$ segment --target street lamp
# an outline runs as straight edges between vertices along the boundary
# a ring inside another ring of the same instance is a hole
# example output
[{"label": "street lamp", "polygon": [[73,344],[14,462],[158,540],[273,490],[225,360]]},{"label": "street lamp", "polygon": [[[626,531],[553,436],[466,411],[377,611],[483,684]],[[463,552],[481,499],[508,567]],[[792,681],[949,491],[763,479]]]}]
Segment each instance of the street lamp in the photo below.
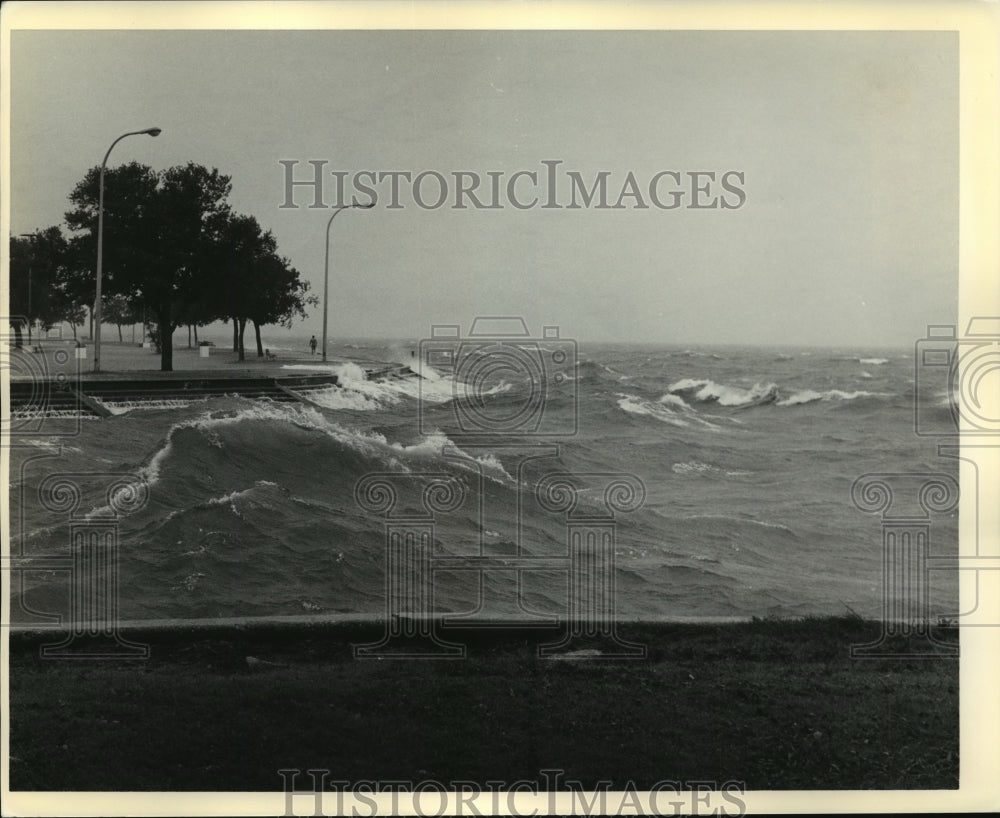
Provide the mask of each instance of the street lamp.
[{"label": "street lamp", "polygon": [[375,207],[375,198],[368,204],[359,204],[341,205],[335,209],[328,222],[326,232],[324,279],[323,316],[322,337],[322,361],[327,363],[327,334],[328,312],[328,290],[330,229],[334,219],[342,210],[354,208],[369,209]]},{"label": "street lamp", "polygon": [[109,155],[116,144],[127,136],[145,134],[156,138],[161,132],[160,128],[155,127],[147,129],[123,134],[113,141],[105,155],[100,169],[97,250],[96,289],[94,316],[95,325],[94,332],[94,372],[98,373],[100,369],[101,317],[102,264],[103,256],[103,219],[104,179],[106,166]]}]

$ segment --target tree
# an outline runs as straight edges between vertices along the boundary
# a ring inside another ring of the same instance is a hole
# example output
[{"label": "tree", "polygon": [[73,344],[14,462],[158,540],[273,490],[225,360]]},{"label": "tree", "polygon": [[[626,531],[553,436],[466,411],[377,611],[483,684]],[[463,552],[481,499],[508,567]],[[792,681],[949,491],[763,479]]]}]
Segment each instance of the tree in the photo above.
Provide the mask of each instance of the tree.
[{"label": "tree", "polygon": [[257,260],[256,279],[259,287],[250,306],[249,315],[254,324],[258,357],[263,356],[260,328],[264,325],[274,323],[290,328],[294,317],[306,318],[305,306],[318,304],[317,296],[308,296],[309,283],[301,280],[299,272],[284,258],[271,250]]},{"label": "tree", "polygon": [[261,336],[261,327],[275,322],[288,327],[295,316],[305,317],[305,305],[316,303],[316,298],[307,296],[309,286],[287,259],[278,254],[276,241],[272,233],[264,230],[253,216],[229,214],[214,225],[217,237],[214,260],[217,276],[213,287],[203,287],[203,292],[214,294],[216,317],[232,319],[234,332],[234,349],[240,361],[245,360],[244,337],[247,321],[253,322],[258,357],[263,357],[264,351]]},{"label": "tree", "polygon": [[[161,370],[172,370],[172,333],[177,326],[199,327],[216,320],[233,320],[234,350],[245,360],[244,336],[247,320],[254,323],[258,355],[263,356],[260,327],[273,322],[288,326],[295,317],[305,317],[305,307],[317,300],[308,294],[308,285],[286,258],[279,255],[273,233],[263,230],[254,217],[232,213],[227,200],[231,187],[229,177],[192,163],[158,172],[135,162],[105,172],[103,282],[105,316],[120,315],[115,304],[130,305],[136,314],[155,318],[155,330],[150,331],[161,353]],[[69,196],[75,209],[66,214],[67,225],[76,235],[71,243],[72,272],[65,290],[81,303],[93,298],[93,261],[96,257],[96,241],[99,168],[91,169]]]},{"label": "tree", "polygon": [[[172,333],[183,321],[184,311],[200,299],[213,237],[212,221],[229,212],[230,177],[191,162],[159,172],[135,162],[105,172],[103,267],[103,290],[108,296],[125,295],[155,316],[163,372],[172,370]],[[75,209],[65,214],[69,228],[81,234],[77,246],[95,257],[100,168],[92,168],[69,196]]]},{"label": "tree", "polygon": [[102,317],[107,321],[116,325],[118,332],[119,342],[123,342],[122,325],[133,325],[141,320],[142,314],[141,308],[136,305],[130,296],[123,294],[116,294],[105,299],[102,308]]},{"label": "tree", "polygon": [[[32,328],[37,321],[45,330],[64,320],[70,320],[74,305],[65,289],[71,258],[69,246],[58,225],[34,232],[28,237],[12,237],[10,241],[10,298],[9,307],[11,315],[26,318],[29,345],[32,343]],[[12,322],[16,346],[22,346],[21,332],[23,325],[20,321]]]},{"label": "tree", "polygon": [[70,325],[74,340],[77,339],[77,327],[82,326],[86,319],[86,309],[82,306],[70,306],[65,314],[64,318]]},{"label": "tree", "polygon": [[252,298],[254,260],[259,252],[263,234],[255,217],[228,213],[226,217],[215,219],[211,224],[215,239],[211,248],[210,264],[214,273],[210,280],[212,284],[203,287],[209,305],[206,310],[217,317],[233,321],[234,342],[233,347],[240,361],[245,360],[244,334],[249,305]]},{"label": "tree", "polygon": [[15,347],[20,350],[23,346],[23,333],[26,322],[29,335],[29,344],[31,343],[30,328],[34,320],[30,295],[32,287],[32,264],[30,240],[26,238],[10,237],[10,289],[9,294],[10,324],[15,336]]}]

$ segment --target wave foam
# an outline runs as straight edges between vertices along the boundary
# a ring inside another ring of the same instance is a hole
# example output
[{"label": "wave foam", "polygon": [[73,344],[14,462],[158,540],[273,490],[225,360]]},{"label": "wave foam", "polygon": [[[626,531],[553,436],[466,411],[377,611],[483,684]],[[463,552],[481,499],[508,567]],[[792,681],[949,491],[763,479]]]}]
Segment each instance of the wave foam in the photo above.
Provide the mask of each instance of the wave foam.
[{"label": "wave foam", "polygon": [[690,423],[662,404],[648,401],[633,395],[617,393],[618,399],[617,403],[618,407],[629,414],[652,417],[660,421],[679,427],[688,427]]},{"label": "wave foam", "polygon": [[754,472],[738,470],[728,470],[709,464],[698,461],[689,461],[672,464],[671,469],[675,474],[682,474],[723,475],[729,477],[735,477],[750,476]]},{"label": "wave foam", "polygon": [[724,515],[707,514],[687,515],[684,519],[691,520],[717,520],[731,522],[735,522],[741,524],[749,524],[770,529],[780,530],[789,533],[794,534],[794,530],[785,524],[756,519],[751,517]]},{"label": "wave foam", "polygon": [[690,408],[686,402],[680,397],[671,393],[667,393],[659,398],[659,403],[671,406],[675,406],[684,410],[690,410]]},{"label": "wave foam", "polygon": [[[392,442],[378,432],[352,429],[330,421],[318,410],[311,407],[293,404],[262,404],[258,403],[228,414],[206,414],[194,419],[176,424],[171,427],[161,447],[138,472],[150,486],[158,482],[164,462],[173,452],[175,434],[181,429],[196,429],[203,433],[211,433],[222,427],[246,422],[263,421],[278,421],[292,424],[300,428],[322,433],[339,443],[363,455],[379,461],[388,467],[408,473],[415,462],[444,457],[460,466],[483,474],[496,482],[515,482],[495,455],[488,453],[474,457],[457,447],[445,434],[437,432],[424,436],[412,444]],[[231,502],[232,496],[218,498],[220,503]],[[259,481],[257,486],[266,485],[268,481]]]},{"label": "wave foam", "polygon": [[681,392],[690,393],[694,399],[703,402],[715,401],[722,406],[743,406],[772,401],[777,397],[777,387],[775,383],[762,384],[758,383],[749,389],[722,384],[707,380],[685,378],[670,385],[668,389],[670,393]]},{"label": "wave foam", "polygon": [[835,400],[848,401],[866,397],[885,397],[888,393],[878,393],[861,390],[850,392],[835,389],[822,392],[817,392],[813,390],[804,390],[793,394],[787,398],[776,402],[778,406],[800,405],[817,401],[828,401]]},{"label": "wave foam", "polygon": [[259,402],[233,413],[225,414],[210,412],[195,418],[173,424],[169,429],[159,448],[139,469],[138,475],[151,486],[159,482],[162,465],[173,450],[174,435],[180,430],[193,428],[203,432],[234,424],[251,420],[269,420],[292,421],[319,429],[327,424],[321,414],[314,409],[296,405]]},{"label": "wave foam", "polygon": [[[680,397],[669,393],[665,394],[655,401],[649,400],[636,395],[625,393],[615,393],[618,399],[617,404],[621,410],[634,415],[648,416],[665,423],[680,427],[687,427],[694,423],[713,430],[719,430],[719,426],[702,417]],[[714,419],[721,419],[714,415],[708,415]]]},{"label": "wave foam", "polygon": [[[420,374],[410,376],[381,378],[376,380],[369,380],[365,371],[358,365],[350,363],[323,366],[301,365],[291,365],[286,368],[324,369],[337,376],[338,384],[323,388],[299,392],[305,397],[324,408],[338,410],[373,411],[396,405],[404,398],[432,403],[444,403],[456,397],[456,386],[450,378],[444,377],[425,364],[418,367]],[[510,384],[502,383],[483,394],[494,394],[511,389]]]},{"label": "wave foam", "polygon": [[95,398],[94,400],[102,405],[110,411],[112,415],[121,415],[136,410],[183,409],[190,407],[191,401],[179,399],[166,399],[131,401],[116,401],[100,400]]}]

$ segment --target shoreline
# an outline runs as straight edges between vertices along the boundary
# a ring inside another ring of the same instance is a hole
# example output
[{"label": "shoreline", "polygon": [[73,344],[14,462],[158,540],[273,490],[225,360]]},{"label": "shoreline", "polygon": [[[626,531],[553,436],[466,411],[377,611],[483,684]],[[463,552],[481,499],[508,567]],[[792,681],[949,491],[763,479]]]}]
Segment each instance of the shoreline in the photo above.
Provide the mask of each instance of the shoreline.
[{"label": "shoreline", "polygon": [[[167,618],[119,621],[114,630],[121,632],[211,631],[225,629],[282,629],[290,633],[298,629],[384,626],[387,621],[384,613],[343,612],[316,614],[284,614],[226,617],[203,617],[188,619]],[[780,625],[824,621],[846,621],[862,623],[871,628],[888,622],[905,628],[950,630],[956,627],[954,617],[940,616],[919,621],[878,619],[851,614],[807,614],[781,615],[692,615],[668,614],[645,616],[617,616],[613,622],[616,627],[724,626],[769,623]],[[556,631],[568,624],[566,618],[553,615],[545,622],[540,618],[478,617],[475,624],[467,624],[468,620],[462,613],[440,613],[428,616],[408,615],[397,617],[402,622],[427,622],[447,632],[461,632],[482,629],[501,631],[539,630]],[[13,635],[28,637],[69,634],[67,626],[24,623],[8,623],[7,630]],[[103,629],[103,623],[84,621],[75,628],[80,632],[98,633]]]},{"label": "shoreline", "polygon": [[[755,650],[766,647],[765,657],[788,659],[807,645],[809,659],[831,662],[862,660],[860,664],[921,660],[955,660],[959,654],[959,628],[953,624],[938,624],[889,636],[882,622],[853,615],[777,618],[647,621],[622,621],[598,634],[560,624],[542,626],[536,623],[460,624],[437,628],[413,625],[414,619],[400,617],[401,628],[390,629],[384,618],[347,616],[335,620],[292,617],[284,619],[231,618],[227,620],[176,621],[120,624],[115,630],[8,627],[8,649],[25,659],[32,653],[47,661],[54,646],[59,658],[82,660],[82,664],[150,659],[175,658],[178,650],[197,656],[200,645],[224,645],[237,655],[252,649],[309,662],[327,655],[330,646],[340,658],[362,645],[374,659],[463,658],[489,652],[513,653],[538,658],[590,658],[626,662],[653,660],[674,651],[673,643],[710,647],[708,658],[760,659]],[[766,643],[799,645],[786,655]],[[135,645],[145,645],[144,656],[129,648]]]}]

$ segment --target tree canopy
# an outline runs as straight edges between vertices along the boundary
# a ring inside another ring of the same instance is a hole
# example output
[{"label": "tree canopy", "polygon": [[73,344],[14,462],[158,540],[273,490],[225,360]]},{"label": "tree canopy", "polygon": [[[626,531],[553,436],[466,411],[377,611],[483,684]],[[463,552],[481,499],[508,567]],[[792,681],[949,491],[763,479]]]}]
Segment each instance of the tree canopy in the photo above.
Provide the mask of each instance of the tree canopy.
[{"label": "tree canopy", "polygon": [[[58,226],[54,226],[26,236],[12,237],[10,243],[10,281],[9,308],[12,316],[26,320],[30,343],[32,327],[37,323],[45,330],[64,320],[73,323],[80,313],[73,294],[68,288],[70,266],[72,262],[69,245]],[[16,320],[14,324],[17,345],[21,345],[22,321]]]},{"label": "tree canopy", "polygon": [[[306,305],[316,301],[307,295],[309,286],[287,260],[279,255],[273,234],[262,229],[254,217],[234,214],[227,199],[231,190],[230,177],[191,162],[159,171],[135,162],[105,170],[102,283],[102,306],[112,305],[112,316],[146,314],[155,320],[163,370],[172,370],[172,332],[183,324],[205,325],[215,320],[233,320],[241,340],[246,321],[254,321],[260,355],[259,326],[272,323],[289,324],[295,315],[304,317]],[[76,185],[69,198],[73,208],[65,214],[66,225],[74,236],[66,245],[61,285],[67,299],[77,305],[92,303],[95,293],[95,268],[100,168],[95,167]]]},{"label": "tree canopy", "polygon": [[243,334],[248,320],[254,323],[258,355],[264,355],[259,332],[261,326],[274,323],[289,326],[295,317],[305,317],[305,305],[317,303],[315,297],[308,296],[308,283],[301,280],[298,271],[283,257],[278,254],[276,241],[271,231],[264,231],[254,217],[235,214],[228,214],[214,223],[217,233],[213,248],[217,255],[210,263],[216,273],[213,292],[204,293],[210,309],[223,310],[223,315],[233,319],[237,351],[242,361],[244,354]]}]

